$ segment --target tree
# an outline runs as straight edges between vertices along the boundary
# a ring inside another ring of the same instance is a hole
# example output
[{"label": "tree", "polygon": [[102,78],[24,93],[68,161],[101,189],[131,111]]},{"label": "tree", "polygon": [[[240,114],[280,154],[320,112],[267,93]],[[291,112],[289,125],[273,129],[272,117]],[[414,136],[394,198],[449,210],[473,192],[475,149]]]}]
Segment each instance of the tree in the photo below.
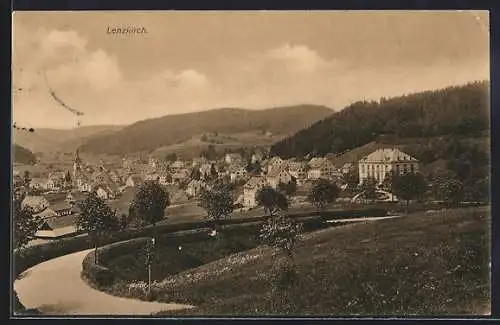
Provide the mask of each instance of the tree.
[{"label": "tree", "polygon": [[459,204],[463,197],[464,191],[464,187],[462,182],[455,178],[449,177],[442,177],[438,179],[436,184],[438,197],[445,202],[445,204],[449,206],[454,204],[455,206]]},{"label": "tree", "polygon": [[332,183],[324,179],[320,179],[315,182],[308,195],[308,201],[312,203],[319,210],[323,210],[326,205],[335,201],[340,193],[340,190],[336,184]]},{"label": "tree", "polygon": [[98,197],[95,191],[92,191],[84,201],[78,204],[81,213],[77,221],[77,228],[89,234],[94,246],[94,257],[96,265],[99,261],[98,256],[98,245],[101,239],[113,232],[118,230],[120,225],[115,213],[105,202],[105,201]]},{"label": "tree", "polygon": [[355,190],[357,187],[359,183],[359,173],[356,171],[358,170],[352,170],[347,173],[343,174],[343,183],[347,185],[347,190],[351,192]]},{"label": "tree", "polygon": [[169,194],[165,188],[155,181],[148,180],[141,185],[137,191],[133,200],[132,201],[129,209],[131,217],[141,226],[150,224],[154,227],[158,221],[162,220],[164,216],[164,210],[170,203],[170,199]]},{"label": "tree", "polygon": [[217,170],[214,164],[211,164],[210,173],[210,179],[215,180],[217,179],[218,175]]},{"label": "tree", "polygon": [[296,193],[297,189],[297,183],[295,178],[293,177],[288,183],[280,182],[278,185],[278,190],[282,193],[289,197],[293,196]]},{"label": "tree", "polygon": [[24,186],[29,187],[31,180],[31,176],[29,171],[27,169],[25,172],[24,170],[23,180]]},{"label": "tree", "polygon": [[262,167],[259,161],[257,161],[253,163],[250,161],[249,161],[245,168],[248,173],[252,173],[257,174],[261,172],[262,171]]},{"label": "tree", "polygon": [[194,180],[200,180],[201,178],[201,173],[199,169],[197,168],[193,168],[191,172],[190,178]]},{"label": "tree", "polygon": [[426,192],[427,188],[427,184],[424,177],[421,173],[404,173],[406,174],[396,176],[392,182],[392,188],[395,195],[400,198],[406,201],[407,206],[409,205],[409,201],[417,198],[421,198]]},{"label": "tree", "polygon": [[382,183],[382,189],[384,189],[384,190],[392,193],[393,191],[393,187],[394,179],[398,176],[395,171],[391,171],[387,173],[386,172],[384,179]]},{"label": "tree", "polygon": [[265,212],[268,217],[272,217],[273,216],[280,211],[286,211],[288,208],[288,202],[286,197],[281,193],[270,187],[264,187],[256,193],[256,200],[258,205],[263,207]]},{"label": "tree", "polygon": [[233,211],[234,207],[234,199],[231,190],[230,186],[224,182],[217,182],[212,189],[203,191],[200,197],[200,201],[199,206],[206,210],[207,214],[207,218],[212,222],[213,229],[217,232],[219,231],[219,221],[224,219],[228,219]]},{"label": "tree", "polygon": [[172,183],[172,175],[169,173],[167,173],[166,176],[166,182],[168,183]]},{"label": "tree", "polygon": [[464,188],[463,183],[459,180],[457,176],[453,171],[446,169],[437,169],[432,179],[433,189],[433,193],[435,198],[443,201],[448,205],[458,204],[462,198],[464,193]]},{"label": "tree", "polygon": [[35,239],[35,234],[39,228],[42,220],[38,217],[33,215],[33,211],[30,207],[21,205],[25,195],[23,192],[19,191],[20,192],[15,193],[13,200],[13,233],[14,249],[23,249],[31,240]]},{"label": "tree", "polygon": [[376,189],[377,191],[377,183],[375,179],[371,177],[370,178],[366,178],[363,182],[360,187],[361,191],[364,193],[365,198],[369,200],[373,200],[377,198]]},{"label": "tree", "polygon": [[279,214],[269,219],[262,226],[259,237],[265,244],[276,249],[287,257],[293,262],[293,252],[298,238],[302,230],[302,224],[296,222],[290,218],[283,215],[283,214]]},{"label": "tree", "polygon": [[464,186],[464,196],[467,200],[474,201],[489,202],[490,198],[490,182],[489,177],[485,177],[475,180],[470,184],[468,186]]},{"label": "tree", "polygon": [[302,224],[296,222],[290,218],[280,214],[270,218],[265,222],[260,230],[259,238],[268,246],[275,249],[274,256],[279,255],[274,260],[274,265],[271,271],[270,292],[274,300],[277,300],[279,304],[279,310],[293,311],[289,309],[293,304],[293,296],[290,291],[296,284],[298,279],[298,275],[296,271],[296,267],[293,255],[297,243],[302,232]]},{"label": "tree", "polygon": [[71,184],[72,180],[71,175],[69,171],[70,170],[68,170],[65,175],[64,180],[66,184]]},{"label": "tree", "polygon": [[166,154],[165,160],[169,162],[173,162],[177,161],[178,158],[176,153],[171,153],[167,155]]},{"label": "tree", "polygon": [[201,156],[209,160],[213,160],[217,159],[217,153],[214,146],[211,144],[207,146],[207,149],[202,151]]}]

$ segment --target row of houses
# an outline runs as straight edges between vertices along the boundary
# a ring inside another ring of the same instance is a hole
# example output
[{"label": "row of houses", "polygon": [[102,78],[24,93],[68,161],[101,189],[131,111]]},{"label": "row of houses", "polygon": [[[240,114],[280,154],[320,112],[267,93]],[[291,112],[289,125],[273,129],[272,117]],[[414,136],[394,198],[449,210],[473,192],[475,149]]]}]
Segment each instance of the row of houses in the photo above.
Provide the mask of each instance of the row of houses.
[{"label": "row of houses", "polygon": [[42,222],[38,230],[34,236],[41,239],[55,239],[74,235],[78,233],[77,224],[77,219],[80,213],[77,203],[85,199],[86,194],[77,192],[69,192],[67,193],[58,193],[43,195],[29,195],[25,197],[22,203],[23,206],[28,206],[32,209],[36,216],[40,218]]}]

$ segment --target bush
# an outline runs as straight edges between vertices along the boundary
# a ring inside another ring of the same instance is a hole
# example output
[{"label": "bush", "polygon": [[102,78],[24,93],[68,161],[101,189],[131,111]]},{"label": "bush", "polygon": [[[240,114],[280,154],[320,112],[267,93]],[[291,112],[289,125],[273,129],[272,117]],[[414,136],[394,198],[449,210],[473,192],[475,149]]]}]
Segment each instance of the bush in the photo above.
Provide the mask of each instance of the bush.
[{"label": "bush", "polygon": [[16,291],[13,291],[13,309],[14,313],[18,313],[24,311],[25,309],[24,304],[23,306],[19,299]]},{"label": "bush", "polygon": [[83,279],[87,281],[91,284],[99,288],[105,287],[111,285],[114,281],[114,277],[112,271],[105,267],[101,265],[95,264],[95,260],[94,251],[93,251],[86,255],[82,263],[82,275]]}]

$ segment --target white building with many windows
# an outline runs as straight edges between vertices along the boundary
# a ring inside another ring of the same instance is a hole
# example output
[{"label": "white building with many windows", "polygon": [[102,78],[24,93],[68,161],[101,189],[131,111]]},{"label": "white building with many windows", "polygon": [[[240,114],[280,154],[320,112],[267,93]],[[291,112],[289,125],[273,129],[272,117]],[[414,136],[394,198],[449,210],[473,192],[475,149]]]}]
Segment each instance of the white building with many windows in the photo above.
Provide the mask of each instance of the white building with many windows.
[{"label": "white building with many windows", "polygon": [[419,163],[417,159],[403,152],[397,148],[383,148],[375,151],[361,159],[358,163],[359,171],[359,180],[360,184],[368,178],[374,178],[381,185],[387,174],[392,171],[396,172],[398,174],[403,174],[409,172],[417,172],[419,169]]}]

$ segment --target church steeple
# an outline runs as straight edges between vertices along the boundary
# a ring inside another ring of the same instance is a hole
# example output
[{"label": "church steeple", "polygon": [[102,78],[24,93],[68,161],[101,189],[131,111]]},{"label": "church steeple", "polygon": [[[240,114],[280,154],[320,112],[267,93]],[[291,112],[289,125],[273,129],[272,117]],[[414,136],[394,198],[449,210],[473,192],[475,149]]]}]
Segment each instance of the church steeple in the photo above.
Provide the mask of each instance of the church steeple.
[{"label": "church steeple", "polygon": [[77,149],[75,155],[74,163],[73,168],[73,176],[76,176],[78,172],[82,171],[81,170],[81,159],[79,155],[79,149]]}]

